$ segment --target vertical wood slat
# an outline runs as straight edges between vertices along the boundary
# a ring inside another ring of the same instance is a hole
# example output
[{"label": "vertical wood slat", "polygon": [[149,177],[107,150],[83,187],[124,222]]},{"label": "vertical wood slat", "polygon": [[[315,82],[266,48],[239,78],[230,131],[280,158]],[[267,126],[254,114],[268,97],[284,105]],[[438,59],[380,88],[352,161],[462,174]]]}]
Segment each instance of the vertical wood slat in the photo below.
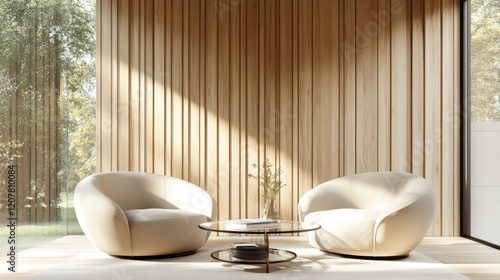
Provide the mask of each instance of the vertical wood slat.
[{"label": "vertical wood slat", "polygon": [[[264,70],[264,75],[263,104],[263,129],[262,131],[264,139],[264,156],[261,161],[267,158],[274,163],[279,163],[279,145],[277,133],[279,125],[279,97],[276,88],[278,84],[278,69],[277,64],[279,60],[278,36],[279,35],[276,20],[279,20],[279,14],[277,14],[277,8],[278,4],[276,0],[266,1],[262,7],[264,11],[261,16],[264,22],[264,37],[262,42],[264,46],[263,62]],[[278,196],[277,207],[281,208],[286,205],[280,205],[280,200]]]},{"label": "vertical wood slat", "polygon": [[437,209],[431,231],[435,234],[442,235],[441,206],[441,170],[441,141],[440,137],[441,133],[441,78],[441,25],[440,21],[441,7],[441,0],[431,1],[427,0],[424,2],[425,24],[425,48],[424,52],[425,60],[424,62],[425,66],[425,126],[425,177],[429,179],[434,186],[436,191],[437,201]]},{"label": "vertical wood slat", "polygon": [[153,80],[153,107],[154,111],[153,120],[154,162],[154,173],[161,174],[165,174],[166,171],[165,166],[166,149],[165,148],[165,131],[166,127],[165,120],[165,112],[168,110],[165,107],[165,101],[166,97],[164,84],[166,84],[165,57],[165,22],[165,1],[159,0],[154,0],[154,17],[153,44],[154,51],[153,54],[153,67],[154,71]]},{"label": "vertical wood slat", "polygon": [[[337,5],[336,1],[326,1],[321,0],[313,2],[313,69],[320,65],[321,71],[314,72],[313,79],[313,108],[312,115],[314,126],[312,137],[313,173],[313,186],[328,180],[333,176],[338,176],[337,171],[337,164],[331,162],[331,158],[338,158],[338,119],[334,113],[338,111],[338,91],[336,87],[338,74],[338,61],[335,61],[335,55],[339,51],[333,51],[338,44],[335,44],[335,38],[339,35],[335,33],[336,9]],[[330,62],[329,65],[321,66],[324,60]],[[322,121],[325,117],[330,121]],[[325,145],[326,141],[330,144]]]},{"label": "vertical wood slat", "polygon": [[[118,69],[119,65],[118,56],[119,33],[118,26],[118,0],[111,0],[111,10],[112,14],[111,19],[111,35],[112,40],[111,47],[111,57],[112,61],[111,66],[111,85],[110,94],[111,98],[110,102],[111,106],[110,111],[111,109],[110,127],[109,127],[111,135],[111,144],[110,148],[111,154],[111,160],[109,163],[109,168],[113,171],[117,170],[118,164],[118,126],[118,116],[121,114],[118,110],[118,86],[120,81],[118,79]],[[122,94],[120,91],[120,95]]]},{"label": "vertical wood slat", "polygon": [[172,154],[173,144],[173,104],[173,96],[172,75],[173,69],[172,56],[173,48],[172,44],[173,36],[173,21],[172,16],[173,12],[173,8],[172,0],[165,0],[165,29],[164,27],[165,34],[164,41],[165,39],[165,47],[164,51],[165,59],[165,68],[163,73],[165,85],[165,111],[163,112],[165,121],[166,131],[164,138],[165,152],[164,160],[165,164],[165,174],[171,176],[173,171],[172,162],[173,152]]},{"label": "vertical wood slat", "polygon": [[[130,114],[134,104],[128,104],[131,99],[129,86],[130,84],[130,76],[129,67],[131,63],[129,60],[129,52],[130,44],[129,35],[130,31],[129,26],[129,19],[132,17],[117,17],[117,29],[119,33],[118,41],[117,60],[117,105],[116,109],[117,119],[117,159],[116,170],[122,170],[131,169],[129,162],[129,154],[130,144],[129,137],[130,133],[129,129],[131,121]],[[118,3],[117,12],[119,14],[129,14],[129,0],[116,2]]]},{"label": "vertical wood slat", "polygon": [[378,26],[378,52],[377,56],[378,60],[378,97],[378,109],[377,124],[378,132],[377,136],[378,140],[378,171],[385,171],[391,169],[391,0],[378,0],[378,7],[376,15],[370,14],[371,18],[377,22]]},{"label": "vertical wood slat", "polygon": [[[247,19],[246,24],[247,29],[246,32],[247,51],[246,58],[246,76],[247,80],[246,89],[246,114],[246,121],[247,133],[246,137],[247,145],[247,160],[246,162],[247,172],[255,175],[256,171],[252,164],[259,163],[259,118],[258,114],[259,106],[258,100],[259,96],[258,55],[258,41],[259,23],[258,19],[259,13],[257,1],[245,1],[246,7],[246,15]],[[259,210],[259,196],[258,185],[255,180],[247,178],[247,217],[255,217],[260,215]]]},{"label": "vertical wood slat", "polygon": [[339,111],[338,115],[339,121],[339,143],[338,147],[339,151],[338,155],[339,171],[338,176],[344,176],[345,172],[345,74],[345,55],[346,51],[345,34],[345,0],[339,0],[339,4],[338,9],[339,9],[338,26],[339,31],[338,38],[339,52],[338,50],[339,70],[339,76],[338,74],[339,84],[338,86],[339,90]]},{"label": "vertical wood slat", "polygon": [[[206,15],[205,19],[206,37],[205,57],[206,65],[205,76],[206,74],[205,86],[206,102],[205,106],[206,122],[206,187],[208,192],[218,201],[218,163],[217,159],[218,149],[217,136],[218,132],[217,123],[217,62],[218,58],[217,45],[218,40],[217,33],[218,28],[217,5],[217,0],[210,0],[206,2]],[[218,212],[219,213],[225,206],[219,205]]]},{"label": "vertical wood slat", "polygon": [[356,136],[356,173],[360,173],[377,171],[378,160],[377,155],[378,146],[377,139],[378,130],[377,125],[378,108],[377,89],[377,41],[378,27],[377,23],[370,18],[370,12],[377,10],[376,1],[364,0],[358,0],[356,7],[356,62]]},{"label": "vertical wood slat", "polygon": [[[102,36],[103,30],[103,18],[102,20],[103,6],[102,8],[103,2],[98,0],[96,3],[96,60],[96,90],[98,93],[102,93],[103,76],[102,67],[105,62],[102,56],[103,52],[102,44],[104,40]],[[103,147],[101,139],[102,139],[102,122],[104,119],[102,116],[102,94],[96,95],[96,156],[96,170],[102,170],[101,159],[102,161],[102,149]]]},{"label": "vertical wood slat", "polygon": [[271,162],[276,163],[276,150],[278,146],[276,142],[276,133],[277,117],[276,113],[278,112],[276,101],[276,55],[278,50],[276,46],[276,35],[277,31],[275,22],[277,17],[275,9],[276,9],[276,4],[275,0],[271,0],[269,1],[265,1],[262,7],[264,14],[260,16],[264,21],[264,40],[261,42],[264,44],[263,63],[264,69],[263,73],[264,77],[263,102],[263,129],[261,133],[263,133],[264,149],[264,157],[261,161],[265,158],[269,158]]},{"label": "vertical wood slat", "polygon": [[206,177],[206,152],[207,148],[206,141],[206,117],[207,117],[205,108],[206,106],[206,96],[205,92],[206,77],[205,73],[206,69],[205,65],[206,59],[206,39],[206,24],[205,26],[206,18],[206,1],[201,1],[200,6],[200,61],[199,72],[200,84],[199,88],[200,94],[200,110],[199,114],[200,118],[200,165],[199,169],[200,185],[203,189],[207,190]]},{"label": "vertical wood slat", "polygon": [[[216,89],[217,99],[216,103],[217,109],[217,141],[218,149],[217,160],[218,170],[216,183],[219,190],[218,198],[220,211],[219,218],[224,220],[229,219],[233,204],[230,200],[231,190],[229,169],[230,157],[230,127],[231,122],[229,109],[230,87],[231,82],[229,72],[229,43],[230,9],[219,10],[225,6],[218,5],[217,43],[217,75],[216,73],[217,85]],[[223,4],[225,2],[218,2]]]},{"label": "vertical wood slat", "polygon": [[240,65],[241,61],[240,50],[240,13],[241,5],[238,5],[229,11],[228,19],[229,29],[229,81],[229,117],[230,121],[229,126],[229,152],[228,171],[230,191],[229,199],[231,202],[231,207],[229,215],[230,218],[237,218],[241,216],[241,201],[240,196],[242,191],[240,181],[240,176],[241,172],[240,168],[241,164],[240,160],[241,150],[240,144],[241,142],[241,137],[240,105],[241,101],[240,82]]},{"label": "vertical wood slat", "polygon": [[418,175],[422,176],[424,175],[425,157],[424,151],[425,147],[424,130],[424,108],[425,104],[424,93],[424,9],[424,0],[417,0],[412,2],[412,155],[412,172]]},{"label": "vertical wood slat", "polygon": [[[191,101],[189,105],[190,112],[189,145],[188,149],[189,153],[189,164],[188,179],[193,183],[200,186],[200,161],[202,160],[201,153],[201,145],[203,144],[200,137],[201,127],[200,109],[201,105],[200,89],[201,85],[199,72],[193,71],[189,78],[190,79],[185,79],[188,84],[188,89]],[[200,0],[195,0],[189,2],[189,18],[188,22],[189,26],[189,42],[188,46],[189,50],[189,58],[187,70],[195,69],[199,69],[201,65],[200,60],[201,35],[200,26]]]},{"label": "vertical wood slat", "polygon": [[[189,180],[207,190],[219,203],[219,219],[260,216],[261,197],[257,182],[247,177],[248,173],[257,173],[252,164],[261,164],[266,157],[284,169],[286,187],[280,194],[280,210],[284,219],[297,219],[296,204],[304,192],[325,180],[359,172],[381,170],[411,171],[429,178],[435,186],[439,201],[435,222],[429,233],[435,235],[453,235],[458,233],[458,180],[459,130],[456,115],[459,110],[459,37],[459,0],[422,1],[381,0],[375,1],[277,0],[145,1],[130,0],[130,4],[107,1],[98,2],[98,128],[98,171],[128,169],[167,174]],[[137,100],[135,89],[140,88]]]},{"label": "vertical wood slat", "polygon": [[190,130],[191,114],[190,107],[191,93],[189,90],[188,81],[190,80],[189,65],[189,34],[190,36],[189,27],[190,27],[189,20],[189,16],[190,2],[183,1],[182,4],[182,30],[183,34],[182,47],[182,89],[183,93],[182,106],[182,128],[183,132],[182,139],[182,178],[189,178],[190,156]]},{"label": "vertical wood slat", "polygon": [[[293,0],[292,13],[293,30],[292,31],[293,36],[292,41],[292,100],[293,98],[292,107],[292,142],[293,144],[291,160],[293,168],[292,171],[292,205],[296,206],[300,198],[299,187],[299,165],[297,163],[299,159],[298,145],[299,131],[299,118],[297,117],[299,105],[299,60],[298,56],[299,52],[299,36],[297,36],[299,31],[299,0]],[[293,207],[291,212],[294,219],[298,216],[298,207]]]},{"label": "vertical wood slat", "polygon": [[344,67],[343,75],[344,91],[343,96],[344,102],[343,121],[343,149],[344,153],[343,160],[344,171],[343,175],[348,175],[355,174],[356,170],[356,134],[356,110],[357,112],[356,103],[356,56],[357,52],[356,43],[356,28],[355,24],[356,16],[356,7],[357,1],[344,0],[344,27],[342,48],[342,52]]},{"label": "vertical wood slat", "polygon": [[[331,23],[333,27],[332,49],[333,53],[331,62],[334,66],[332,76],[332,87],[331,91],[333,95],[332,100],[332,109],[330,113],[330,119],[333,123],[333,127],[331,133],[331,143],[327,145],[332,145],[332,149],[329,157],[340,159],[336,162],[333,162],[330,170],[331,174],[325,173],[323,180],[327,180],[333,177],[339,177],[341,168],[340,146],[341,130],[341,119],[340,115],[341,109],[341,73],[342,69],[340,65],[341,64],[340,53],[341,32],[340,15],[341,13],[340,0],[338,0],[333,2],[332,11],[334,20]],[[328,141],[328,137],[322,140],[322,146]],[[315,168],[320,168],[319,166]],[[328,164],[328,162],[324,164]]]},{"label": "vertical wood slat", "polygon": [[[258,71],[258,94],[256,95],[257,99],[258,113],[258,133],[256,137],[258,144],[257,160],[253,164],[261,165],[261,162],[264,162],[266,155],[266,141],[265,134],[266,130],[265,123],[265,106],[266,98],[265,85],[268,78],[266,75],[267,69],[265,69],[265,32],[266,28],[265,15],[265,8],[266,0],[259,0],[257,9],[258,13],[257,21],[258,23],[258,31],[257,35],[258,41],[257,67]],[[260,198],[262,197],[261,189],[257,187],[257,191],[259,194],[254,201],[257,206],[257,215],[261,215],[260,210],[263,206],[263,202]],[[260,171],[254,169],[254,173],[264,176]]]},{"label": "vertical wood slat", "polygon": [[453,144],[454,148],[453,155],[453,180],[454,212],[453,210],[454,215],[453,219],[454,229],[453,236],[458,236],[461,234],[460,230],[461,224],[455,221],[460,221],[461,195],[460,183],[461,173],[461,141],[461,122],[460,124],[461,116],[461,82],[459,78],[461,74],[461,27],[460,29],[461,21],[461,7],[454,2],[453,5],[453,35],[454,33],[453,42],[453,49],[454,53],[453,66],[454,71],[453,78],[454,82],[453,91],[454,100],[453,107]]},{"label": "vertical wood slat", "polygon": [[239,133],[240,137],[240,158],[239,164],[240,190],[239,194],[240,202],[240,217],[248,217],[247,212],[247,182],[248,178],[247,173],[247,159],[248,155],[247,142],[247,109],[246,105],[247,97],[247,79],[246,75],[247,63],[247,51],[246,47],[247,43],[247,12],[245,0],[242,0],[239,6],[239,16],[240,32],[239,36],[240,40],[239,44],[240,50],[240,65],[239,69],[240,79],[240,102],[239,106],[240,116],[240,129]]},{"label": "vertical wood slat", "polygon": [[100,94],[96,97],[100,102],[100,111],[97,117],[100,118],[100,129],[98,133],[100,136],[100,143],[96,143],[100,146],[100,152],[97,156],[98,167],[100,165],[99,171],[102,172],[111,171],[111,129],[112,125],[111,120],[112,113],[111,108],[111,84],[112,80],[111,73],[111,65],[113,61],[111,58],[111,48],[113,41],[105,38],[111,38],[111,20],[112,18],[111,1],[101,1],[101,20],[100,24],[101,30],[101,38],[100,42],[101,48],[101,57],[102,61],[100,63],[101,75],[100,79],[101,87],[97,89],[102,93],[107,93],[105,94]]},{"label": "vertical wood slat", "polygon": [[[442,96],[441,129],[442,160],[441,159],[442,173],[443,175],[441,181],[441,186],[452,186],[454,178],[453,173],[453,132],[453,116],[454,98],[453,94],[445,94],[448,93],[453,93],[454,82],[453,80],[454,68],[453,58],[454,60],[453,43],[454,32],[453,27],[453,9],[452,0],[442,0],[441,10],[442,30],[442,86],[441,90]],[[455,200],[453,188],[441,188],[442,206],[442,234],[448,236],[453,235],[454,227],[453,221],[454,215],[454,202]]]},{"label": "vertical wood slat", "polygon": [[[140,113],[141,115],[142,96],[140,88],[140,36],[140,2],[136,0],[130,0],[129,8],[130,10],[129,14],[130,16],[129,22],[130,30],[130,54],[128,58],[130,66],[129,69],[130,76],[129,103],[130,108],[129,125],[130,132],[129,143],[127,146],[124,145],[123,149],[128,149],[130,159],[129,161],[130,165],[129,169],[132,171],[140,171],[141,153],[141,139],[140,135],[141,123]],[[127,138],[127,135],[122,137]]]},{"label": "vertical wood slat", "polygon": [[312,127],[313,123],[312,116],[312,87],[313,83],[312,42],[312,6],[306,1],[299,1],[298,38],[299,36],[298,49],[298,61],[299,65],[298,80],[298,94],[299,98],[298,111],[298,163],[299,167],[298,188],[298,194],[299,198],[308,190],[313,187],[312,173]]},{"label": "vertical wood slat", "polygon": [[278,29],[280,30],[279,39],[280,57],[278,66],[280,70],[279,77],[279,91],[280,95],[279,100],[279,126],[278,130],[280,135],[279,142],[279,163],[284,171],[283,177],[287,183],[288,187],[282,190],[280,195],[281,215],[282,219],[292,220],[294,216],[292,210],[296,208],[293,198],[293,191],[292,193],[293,181],[292,173],[293,167],[292,163],[293,145],[293,25],[292,21],[293,15],[293,2],[286,0],[279,1],[279,25]]},{"label": "vertical wood slat", "polygon": [[154,153],[154,96],[153,83],[154,67],[153,63],[154,59],[153,55],[154,49],[153,42],[154,44],[154,27],[153,29],[154,21],[154,1],[145,1],[144,24],[144,35],[145,47],[143,52],[144,62],[143,75],[145,76],[144,81],[145,107],[145,172],[154,173],[155,161],[153,153]]},{"label": "vertical wood slat", "polygon": [[147,171],[147,161],[146,157],[148,150],[147,151],[146,139],[147,127],[146,123],[147,95],[146,87],[145,54],[146,38],[145,33],[145,25],[146,21],[145,16],[145,1],[135,0],[133,1],[139,2],[139,16],[138,20],[139,30],[139,66],[137,70],[139,77],[139,87],[138,89],[140,102],[139,109],[139,169],[142,173]]},{"label": "vertical wood slat", "polygon": [[409,22],[407,15],[407,10],[411,10],[407,1],[401,0],[395,0],[392,2],[391,27],[391,60],[397,63],[392,63],[391,80],[391,126],[392,160],[391,164],[392,170],[407,172],[409,164],[408,162],[412,158],[407,152],[410,140],[408,136],[410,129],[407,125],[407,122],[410,118],[409,114],[411,109],[407,107],[407,102],[410,97],[411,92],[409,87],[412,83],[408,79],[408,73],[411,73],[411,62],[407,58],[411,47],[407,43],[407,36],[409,36],[407,29]]},{"label": "vertical wood slat", "polygon": [[172,0],[171,13],[171,68],[168,76],[171,78],[171,97],[172,101],[171,106],[171,126],[170,131],[172,132],[171,139],[172,146],[171,150],[172,162],[171,166],[172,170],[171,176],[182,178],[183,174],[184,159],[183,158],[183,135],[184,131],[183,126],[183,104],[184,94],[182,81],[183,77],[183,12],[182,8],[185,1],[179,0]]}]

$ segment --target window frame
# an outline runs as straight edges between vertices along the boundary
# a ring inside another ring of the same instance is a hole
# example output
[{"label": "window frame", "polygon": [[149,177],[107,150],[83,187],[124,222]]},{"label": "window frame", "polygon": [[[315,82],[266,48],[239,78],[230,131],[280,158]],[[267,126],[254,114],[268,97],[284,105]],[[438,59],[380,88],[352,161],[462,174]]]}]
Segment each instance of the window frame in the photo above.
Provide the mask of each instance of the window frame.
[{"label": "window frame", "polygon": [[461,236],[500,250],[500,245],[494,244],[476,237],[472,236],[471,231],[471,128],[471,49],[471,40],[470,36],[471,24],[471,0],[462,0],[460,9],[461,15],[461,67],[460,71],[461,75],[461,93],[462,99],[461,112],[461,138],[462,142],[461,149],[461,188],[460,233]]}]

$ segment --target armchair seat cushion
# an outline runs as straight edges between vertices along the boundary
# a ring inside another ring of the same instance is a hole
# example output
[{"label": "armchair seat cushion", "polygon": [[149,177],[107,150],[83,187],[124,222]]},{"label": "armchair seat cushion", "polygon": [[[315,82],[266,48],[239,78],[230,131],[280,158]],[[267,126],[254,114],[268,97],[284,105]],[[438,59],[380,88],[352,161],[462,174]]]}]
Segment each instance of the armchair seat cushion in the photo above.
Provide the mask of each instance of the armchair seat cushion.
[{"label": "armchair seat cushion", "polygon": [[167,209],[151,208],[149,209],[132,209],[125,212],[129,225],[131,238],[132,250],[136,255],[156,255],[165,254],[165,252],[188,252],[196,250],[204,245],[206,232],[198,228],[198,225],[207,221],[207,217],[201,214],[180,209]]},{"label": "armchair seat cushion", "polygon": [[195,220],[207,221],[207,217],[198,213],[188,211],[180,209],[171,209],[151,208],[149,209],[134,209],[128,210],[124,212],[128,220],[129,224],[151,224],[158,223],[162,224],[166,222],[178,222],[180,221],[184,223],[189,222]]},{"label": "armchair seat cushion", "polygon": [[322,227],[319,231],[309,235],[309,240],[316,248],[337,248],[345,254],[354,255],[358,255],[371,254],[371,249],[369,253],[366,248],[373,248],[373,234],[376,221],[381,211],[364,209],[335,209],[315,212],[308,214],[304,219],[305,222],[320,224]]}]

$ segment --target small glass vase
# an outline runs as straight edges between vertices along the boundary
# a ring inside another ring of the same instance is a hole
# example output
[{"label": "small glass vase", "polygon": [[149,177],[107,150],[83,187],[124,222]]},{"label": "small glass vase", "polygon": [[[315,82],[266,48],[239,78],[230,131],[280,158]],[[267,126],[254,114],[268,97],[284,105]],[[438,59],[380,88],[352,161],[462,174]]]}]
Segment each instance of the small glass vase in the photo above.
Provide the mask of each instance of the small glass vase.
[{"label": "small glass vase", "polygon": [[275,199],[273,198],[264,201],[263,216],[264,219],[277,220],[279,220],[279,211],[275,204]]}]

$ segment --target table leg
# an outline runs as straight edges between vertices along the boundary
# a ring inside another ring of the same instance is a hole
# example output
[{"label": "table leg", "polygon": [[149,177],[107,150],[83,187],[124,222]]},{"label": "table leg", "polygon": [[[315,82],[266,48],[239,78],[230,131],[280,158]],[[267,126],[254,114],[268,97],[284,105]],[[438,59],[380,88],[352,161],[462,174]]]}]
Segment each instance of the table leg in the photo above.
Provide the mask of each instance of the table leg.
[{"label": "table leg", "polygon": [[269,262],[270,264],[269,255],[269,242],[267,230],[264,234],[264,240],[266,248],[266,273],[269,273]]}]

